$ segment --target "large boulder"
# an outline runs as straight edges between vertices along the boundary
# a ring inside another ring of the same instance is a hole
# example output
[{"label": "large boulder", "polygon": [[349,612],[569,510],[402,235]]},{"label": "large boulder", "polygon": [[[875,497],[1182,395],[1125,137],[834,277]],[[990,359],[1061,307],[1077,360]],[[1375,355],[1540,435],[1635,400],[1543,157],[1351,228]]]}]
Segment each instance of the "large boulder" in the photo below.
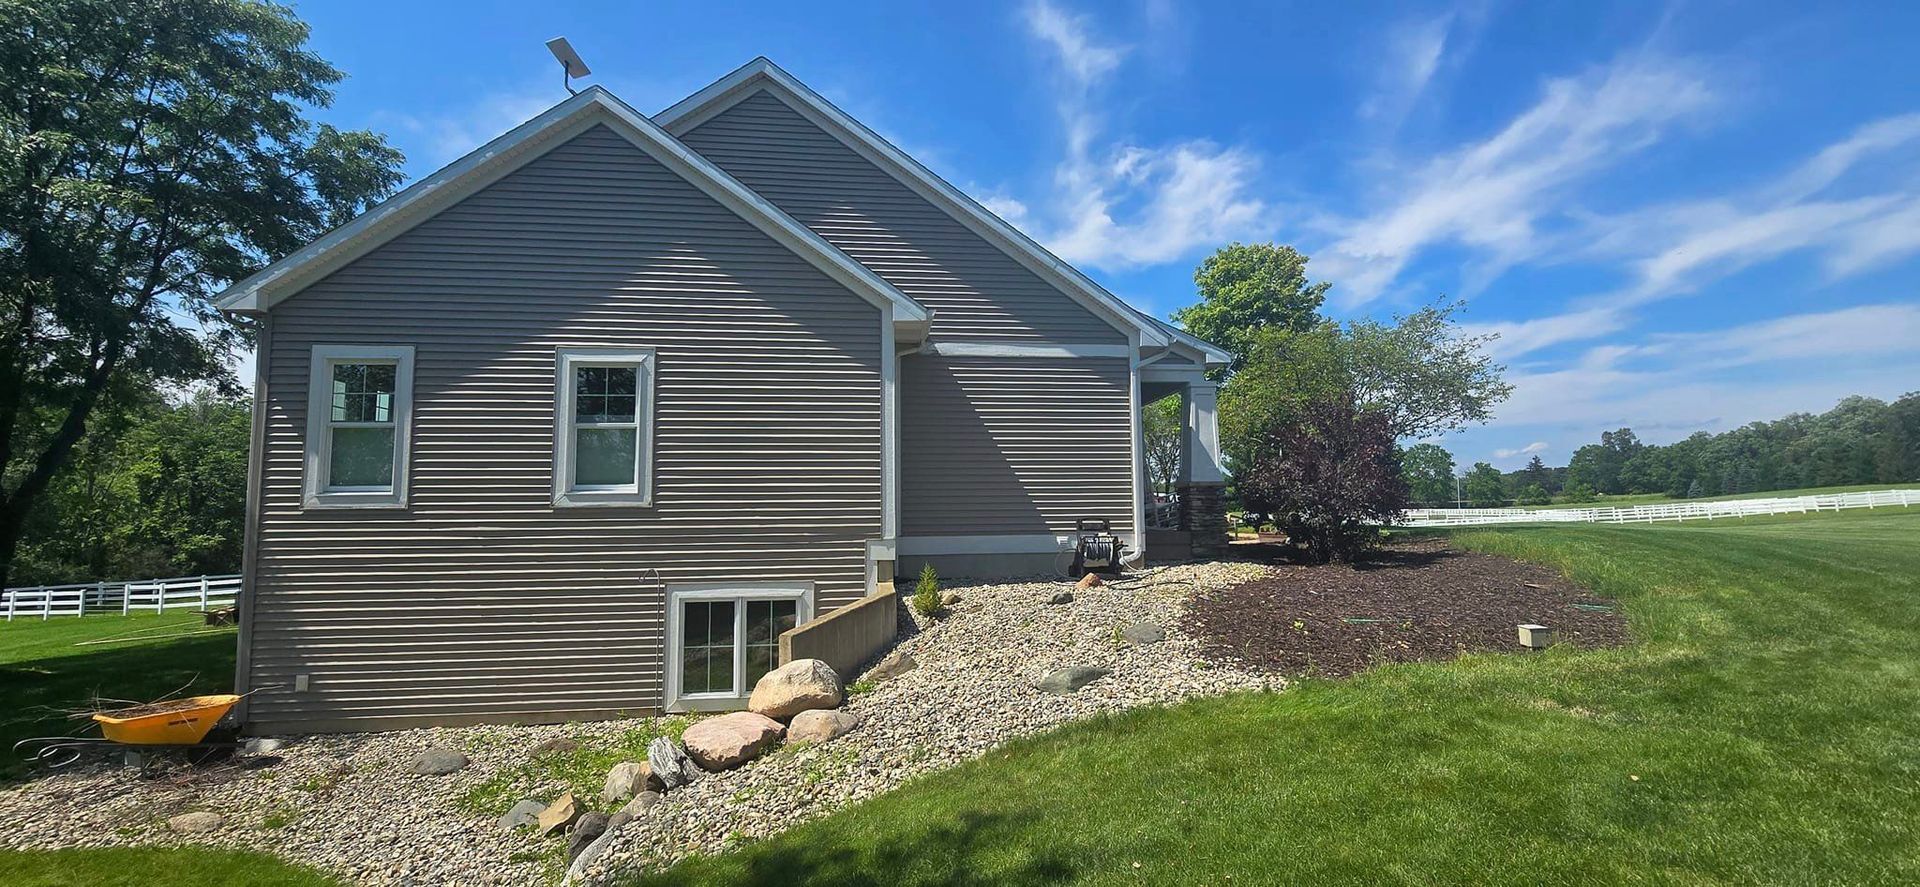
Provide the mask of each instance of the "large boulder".
[{"label": "large boulder", "polygon": [[660,793],[652,791],[642,791],[609,818],[608,831],[614,831],[636,818],[645,811],[660,803],[663,797]]},{"label": "large boulder", "polygon": [[822,660],[800,658],[768,673],[757,682],[750,697],[748,707],[751,712],[773,719],[784,720],[807,710],[836,708],[842,703],[843,695],[839,679],[833,668]]},{"label": "large boulder", "polygon": [[1047,693],[1058,695],[1070,694],[1093,681],[1111,674],[1110,669],[1086,666],[1071,666],[1050,672],[1038,684],[1038,688]]},{"label": "large boulder", "polygon": [[651,769],[648,763],[628,761],[616,764],[611,770],[606,778],[601,796],[602,804],[613,805],[623,802],[632,797],[638,792],[646,790],[651,776]]},{"label": "large boulder", "polygon": [[658,791],[664,791],[688,784],[700,773],[699,769],[689,758],[686,752],[672,740],[666,737],[657,737],[648,744],[648,760],[651,779],[659,784]]},{"label": "large boulder", "polygon": [[455,750],[443,748],[432,748],[417,756],[410,767],[412,773],[420,775],[447,775],[467,767],[470,762],[466,756]]},{"label": "large boulder", "polygon": [[537,815],[536,822],[536,833],[542,836],[555,834],[564,830],[571,826],[580,818],[584,811],[573,794],[566,791]]},{"label": "large boulder", "polygon": [[787,729],[787,741],[791,743],[802,742],[826,742],[848,733],[859,724],[859,717],[847,712],[838,710],[811,710],[795,715]]},{"label": "large boulder", "polygon": [[779,741],[786,731],[778,721],[754,712],[747,711],[732,713],[699,721],[685,730],[682,738],[688,755],[699,766],[711,772],[736,768],[758,756]]}]

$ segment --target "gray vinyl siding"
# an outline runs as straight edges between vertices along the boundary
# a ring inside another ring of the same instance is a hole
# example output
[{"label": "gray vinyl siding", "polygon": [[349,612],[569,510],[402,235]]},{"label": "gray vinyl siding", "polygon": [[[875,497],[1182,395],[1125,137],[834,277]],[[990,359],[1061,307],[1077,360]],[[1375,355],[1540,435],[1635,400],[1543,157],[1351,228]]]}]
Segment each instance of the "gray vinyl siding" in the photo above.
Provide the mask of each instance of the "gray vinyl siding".
[{"label": "gray vinyl siding", "polygon": [[1066,532],[1082,517],[1110,519],[1118,532],[1132,530],[1129,363],[1119,358],[1006,358],[915,355],[902,359],[902,536],[1023,535]]},{"label": "gray vinyl siding", "polygon": [[682,135],[684,142],[911,297],[936,311],[932,335],[941,340],[987,340],[1125,344],[1125,335],[801,115],[778,98],[762,89]]},{"label": "gray vinyl siding", "polygon": [[[663,694],[663,582],[812,581],[819,614],[864,594],[865,543],[882,532],[880,312],[603,126],[571,140],[281,304],[272,313],[256,581],[251,594],[250,719],[260,728],[299,723],[337,729],[421,721],[545,720],[659,708]],[[415,346],[409,509],[403,510],[301,510],[310,351],[316,344]],[[551,504],[556,347],[625,345],[656,348],[654,507],[556,508]],[[295,674],[311,674],[311,692],[290,693]]]}]

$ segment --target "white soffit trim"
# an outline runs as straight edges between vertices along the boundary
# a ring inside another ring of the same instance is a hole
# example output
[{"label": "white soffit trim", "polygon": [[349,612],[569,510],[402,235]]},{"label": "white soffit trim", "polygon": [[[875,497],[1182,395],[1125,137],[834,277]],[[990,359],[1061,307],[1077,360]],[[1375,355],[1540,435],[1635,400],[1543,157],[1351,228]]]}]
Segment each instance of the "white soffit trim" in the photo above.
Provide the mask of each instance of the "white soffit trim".
[{"label": "white soffit trim", "polygon": [[686,146],[597,84],[580,92],[386,200],[353,220],[223,291],[214,299],[218,309],[239,313],[256,313],[270,309],[274,304],[540,156],[546,147],[585,131],[595,124],[605,124],[662,164],[878,308],[893,305],[896,319],[908,323],[930,321],[931,312]]},{"label": "white soffit trim", "polygon": [[1127,358],[1134,353],[1134,349],[1126,345],[1073,344],[1063,345],[1039,345],[1008,342],[935,342],[928,345],[922,352],[949,357],[1014,357],[1037,358]]},{"label": "white soffit trim", "polygon": [[1034,271],[1123,332],[1138,332],[1144,344],[1155,346],[1171,345],[1171,337],[1127,304],[978,203],[764,57],[760,56],[655,116],[654,121],[678,136],[767,86],[775,87],[777,96],[791,100],[804,115],[829,124],[826,129],[900,181]]}]

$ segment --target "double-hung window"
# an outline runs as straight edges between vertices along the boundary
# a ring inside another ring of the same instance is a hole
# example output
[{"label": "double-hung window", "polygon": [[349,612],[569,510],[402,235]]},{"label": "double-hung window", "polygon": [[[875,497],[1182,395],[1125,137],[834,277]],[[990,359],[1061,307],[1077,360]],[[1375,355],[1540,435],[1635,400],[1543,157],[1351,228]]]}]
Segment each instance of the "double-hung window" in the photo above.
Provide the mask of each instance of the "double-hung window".
[{"label": "double-hung window", "polygon": [[667,707],[674,711],[735,708],[745,701],[760,678],[779,666],[779,635],[812,617],[812,589],[810,583],[757,585],[753,584],[669,585]]},{"label": "double-hung window", "polygon": [[406,506],[408,444],[414,350],[409,346],[315,346],[311,351],[304,501],[306,507],[390,508]]},{"label": "double-hung window", "polygon": [[614,349],[561,349],[557,355],[554,504],[565,506],[588,505],[651,506],[652,399],[654,355],[650,348]]}]

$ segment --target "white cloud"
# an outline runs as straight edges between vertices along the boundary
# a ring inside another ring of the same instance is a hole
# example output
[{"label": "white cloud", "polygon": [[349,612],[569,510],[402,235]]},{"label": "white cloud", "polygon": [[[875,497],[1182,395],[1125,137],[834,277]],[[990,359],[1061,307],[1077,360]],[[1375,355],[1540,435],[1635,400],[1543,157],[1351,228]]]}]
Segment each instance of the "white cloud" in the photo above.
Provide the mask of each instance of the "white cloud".
[{"label": "white cloud", "polygon": [[1026,9],[1026,24],[1033,35],[1051,45],[1068,74],[1081,85],[1090,85],[1102,79],[1118,67],[1126,51],[1126,47],[1098,45],[1090,34],[1086,17],[1067,14],[1045,0],[1036,0]]},{"label": "white cloud", "polygon": [[1920,305],[1882,304],[1782,317],[1707,332],[1654,335],[1637,344],[1606,345],[1590,349],[1569,367],[1509,375],[1514,395],[1498,409],[1501,426],[1547,426],[1576,429],[1585,434],[1623,425],[1680,432],[1774,418],[1792,410],[1819,409],[1850,393],[1899,394],[1900,380],[1915,378],[1910,368],[1920,366]]},{"label": "white cloud", "polygon": [[1540,100],[1493,135],[1433,159],[1382,185],[1392,201],[1372,214],[1334,224],[1335,241],[1314,253],[1318,270],[1336,283],[1336,293],[1352,308],[1382,296],[1414,258],[1431,247],[1450,244],[1468,247],[1481,255],[1470,275],[1484,284],[1513,265],[1537,257],[1546,247],[1538,224],[1571,189],[1659,140],[1671,126],[1695,117],[1714,102],[1713,92],[1698,71],[1676,61],[1634,55],[1585,76],[1552,80],[1545,85]]},{"label": "white cloud", "polygon": [[[1523,320],[1470,325],[1469,332],[1500,334],[1492,350],[1504,360],[1557,344],[1595,339],[1628,327],[1632,307],[1688,293],[1746,268],[1796,252],[1818,253],[1828,282],[1837,281],[1920,252],[1920,156],[1920,113],[1874,120],[1819,151],[1774,180],[1729,195],[1655,205],[1621,215],[1589,220],[1583,256],[1624,261],[1634,280],[1619,291],[1580,301],[1565,312]],[[1882,190],[1846,197],[1827,194],[1852,179],[1860,167],[1880,161],[1896,173]]]},{"label": "white cloud", "polygon": [[1164,146],[1143,146],[1120,140],[1097,146],[1110,127],[1097,100],[1099,90],[1120,67],[1128,48],[1099,40],[1086,16],[1069,15],[1045,0],[1037,0],[1029,6],[1023,19],[1031,35],[1043,43],[1065,76],[1057,100],[1068,151],[1054,173],[1055,190],[1043,210],[1018,202],[1017,213],[1032,220],[1037,237],[1065,260],[1102,268],[1130,268],[1177,260],[1224,241],[1255,236],[1271,230],[1269,205],[1252,194],[1260,168],[1259,158],[1249,151],[1204,140],[1187,140]]},{"label": "white cloud", "polygon": [[1420,99],[1439,68],[1455,19],[1453,12],[1429,19],[1403,21],[1389,30],[1382,58],[1378,59],[1376,92],[1358,105],[1357,112],[1361,118],[1397,125]]},{"label": "white cloud", "polygon": [[410,114],[383,110],[374,115],[373,123],[390,131],[416,171],[423,173],[438,169],[532,118],[566,98],[552,78],[542,77],[541,81],[483,95],[471,103],[432,114]]},{"label": "white cloud", "polygon": [[1529,456],[1544,452],[1551,448],[1546,441],[1536,441],[1519,448],[1505,448],[1494,450],[1495,458],[1506,459],[1524,455]]}]

